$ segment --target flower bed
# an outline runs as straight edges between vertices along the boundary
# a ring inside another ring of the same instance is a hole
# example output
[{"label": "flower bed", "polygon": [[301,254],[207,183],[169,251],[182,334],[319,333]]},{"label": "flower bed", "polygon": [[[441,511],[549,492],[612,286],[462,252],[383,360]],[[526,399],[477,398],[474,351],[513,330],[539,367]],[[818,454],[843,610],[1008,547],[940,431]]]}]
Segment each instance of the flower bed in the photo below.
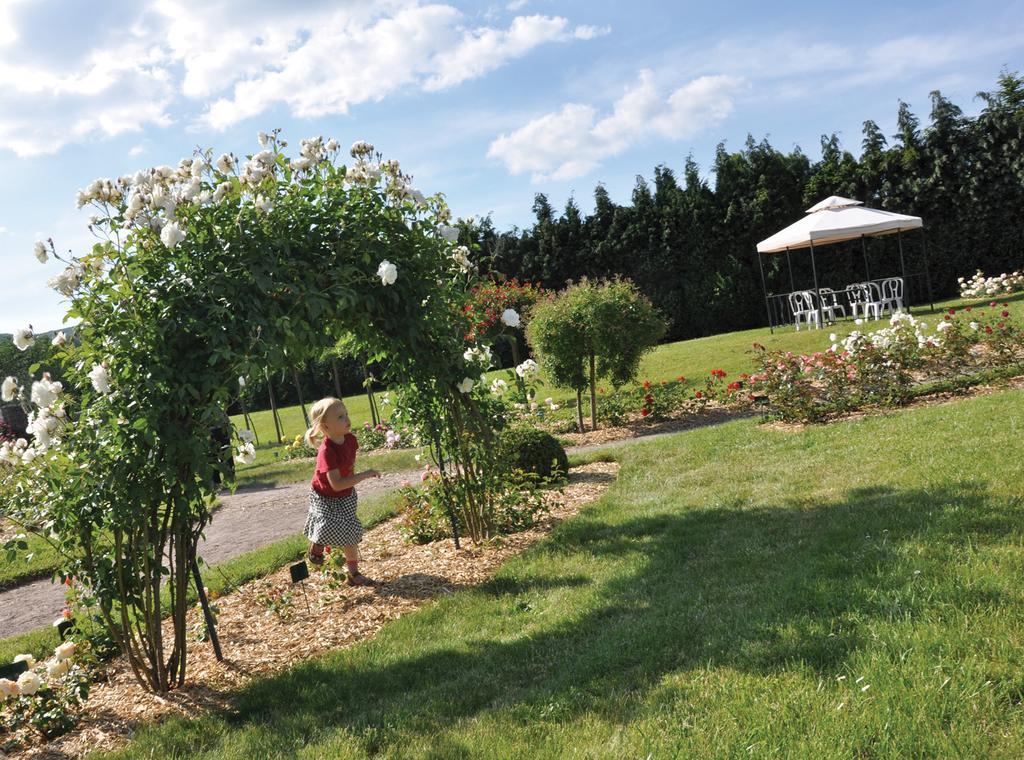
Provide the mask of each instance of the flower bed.
[{"label": "flower bed", "polygon": [[967,377],[978,372],[1024,363],[1024,331],[1008,310],[1007,305],[994,301],[982,308],[949,309],[932,332],[927,324],[906,313],[896,313],[890,320],[889,326],[869,333],[854,332],[841,341],[832,335],[833,344],[827,350],[809,355],[767,350],[758,344],[753,345],[759,368],[751,378],[753,392],[766,394],[770,398],[772,412],[782,420],[805,422],[822,421],[867,406],[897,406],[907,403],[921,386],[929,383]]},{"label": "flower bed", "polygon": [[962,277],[958,279],[962,298],[985,298],[1004,295],[1024,290],[1024,270],[1020,270],[1010,273],[1005,273],[992,277],[987,277],[979,269],[969,281]]}]

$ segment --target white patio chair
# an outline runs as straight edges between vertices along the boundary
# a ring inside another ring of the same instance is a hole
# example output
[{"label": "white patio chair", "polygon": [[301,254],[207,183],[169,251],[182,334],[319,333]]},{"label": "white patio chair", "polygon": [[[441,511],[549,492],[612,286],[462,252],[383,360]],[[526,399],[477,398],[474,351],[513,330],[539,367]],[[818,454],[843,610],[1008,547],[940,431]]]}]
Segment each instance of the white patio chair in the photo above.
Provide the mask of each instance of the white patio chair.
[{"label": "white patio chair", "polygon": [[845,288],[851,312],[851,318],[866,317],[866,302],[869,300],[870,292],[862,283],[850,284]]},{"label": "white patio chair", "polygon": [[867,290],[867,299],[865,302],[865,316],[878,320],[881,319],[882,311],[887,305],[883,298],[880,283],[871,281],[863,284]]},{"label": "white patio chair", "polygon": [[811,323],[820,328],[818,311],[812,291],[799,291],[788,294],[789,303],[795,322],[795,327],[798,332],[800,329],[801,318],[810,327]]},{"label": "white patio chair", "polygon": [[903,296],[903,279],[897,277],[883,280],[881,284],[881,299],[883,303],[883,308],[888,308],[891,314],[895,311],[904,309]]},{"label": "white patio chair", "polygon": [[846,318],[846,311],[845,306],[839,304],[837,293],[830,288],[819,288],[819,292],[821,297],[821,306],[823,314],[829,323],[835,323],[837,320],[836,313],[841,311],[843,318]]}]

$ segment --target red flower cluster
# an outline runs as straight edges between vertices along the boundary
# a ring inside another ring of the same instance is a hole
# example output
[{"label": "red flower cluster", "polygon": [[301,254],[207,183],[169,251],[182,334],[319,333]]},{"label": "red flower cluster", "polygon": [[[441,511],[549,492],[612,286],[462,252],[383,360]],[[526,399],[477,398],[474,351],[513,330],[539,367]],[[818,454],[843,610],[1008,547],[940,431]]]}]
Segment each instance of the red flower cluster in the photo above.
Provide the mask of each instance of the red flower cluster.
[{"label": "red flower cluster", "polygon": [[468,300],[462,307],[462,312],[468,323],[468,329],[464,339],[468,342],[484,339],[492,332],[500,332],[504,327],[500,317],[506,309],[512,308],[522,313],[525,309],[538,301],[545,294],[543,289],[531,283],[520,284],[516,278],[502,283],[488,282],[474,287],[470,292]]},{"label": "red flower cluster", "polygon": [[742,388],[742,383],[738,381],[733,382],[728,384],[727,389],[730,393],[738,391]]},{"label": "red flower cluster", "polygon": [[719,379],[724,379],[727,375],[725,371],[720,369],[715,369],[710,372],[712,377]]}]

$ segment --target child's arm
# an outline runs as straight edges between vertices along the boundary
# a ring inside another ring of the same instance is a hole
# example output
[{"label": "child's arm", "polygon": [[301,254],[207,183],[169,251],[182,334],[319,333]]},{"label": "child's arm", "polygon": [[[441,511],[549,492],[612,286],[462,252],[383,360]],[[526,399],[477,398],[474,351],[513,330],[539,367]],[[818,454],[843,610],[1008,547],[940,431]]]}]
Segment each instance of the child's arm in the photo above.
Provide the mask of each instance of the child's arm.
[{"label": "child's arm", "polygon": [[371,469],[361,472],[348,477],[342,477],[339,469],[336,468],[328,471],[327,476],[329,483],[334,490],[338,491],[353,487],[364,480],[374,477],[381,477],[380,472]]}]

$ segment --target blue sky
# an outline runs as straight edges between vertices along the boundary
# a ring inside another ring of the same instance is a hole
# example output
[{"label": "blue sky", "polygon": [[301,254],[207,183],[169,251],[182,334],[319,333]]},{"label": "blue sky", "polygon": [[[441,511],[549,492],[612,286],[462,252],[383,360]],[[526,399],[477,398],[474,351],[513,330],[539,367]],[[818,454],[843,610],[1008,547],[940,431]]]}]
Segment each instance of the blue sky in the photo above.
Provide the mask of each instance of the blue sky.
[{"label": "blue sky", "polygon": [[242,155],[257,150],[256,131],[281,127],[292,145],[313,134],[371,141],[388,157],[398,158],[424,192],[444,191],[458,216],[491,214],[499,228],[529,224],[532,194],[544,191],[559,208],[571,194],[588,211],[595,183],[603,182],[617,201],[626,202],[637,174],[649,175],[659,162],[679,169],[689,152],[706,169],[720,140],[736,150],[749,132],[785,151],[797,145],[816,158],[821,133],[838,132],[846,147],[858,154],[862,121],[870,117],[891,135],[900,98],[926,121],[929,91],[939,89],[970,114],[978,112],[977,91],[992,88],[1001,69],[1024,70],[1024,2],[711,3],[512,0],[497,3],[385,1],[246,0],[147,0],[71,3],[60,0],[0,0],[0,214],[0,333],[31,323],[38,331],[59,327],[65,307],[44,282],[59,271],[57,262],[41,266],[31,254],[34,241],[52,236],[59,250],[84,252],[90,244],[86,213],[75,210],[74,193],[97,177],[116,176],[149,166],[175,163],[199,145]]}]

